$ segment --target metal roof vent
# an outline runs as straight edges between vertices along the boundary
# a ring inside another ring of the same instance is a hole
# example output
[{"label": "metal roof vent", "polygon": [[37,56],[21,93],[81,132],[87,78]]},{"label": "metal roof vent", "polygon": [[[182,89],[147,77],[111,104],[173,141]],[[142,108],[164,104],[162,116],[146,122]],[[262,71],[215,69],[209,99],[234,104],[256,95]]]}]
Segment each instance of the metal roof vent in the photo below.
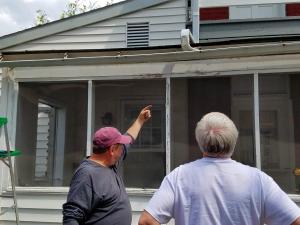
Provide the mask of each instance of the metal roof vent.
[{"label": "metal roof vent", "polygon": [[127,23],[127,47],[145,47],[149,46],[149,22],[145,22],[141,23]]}]

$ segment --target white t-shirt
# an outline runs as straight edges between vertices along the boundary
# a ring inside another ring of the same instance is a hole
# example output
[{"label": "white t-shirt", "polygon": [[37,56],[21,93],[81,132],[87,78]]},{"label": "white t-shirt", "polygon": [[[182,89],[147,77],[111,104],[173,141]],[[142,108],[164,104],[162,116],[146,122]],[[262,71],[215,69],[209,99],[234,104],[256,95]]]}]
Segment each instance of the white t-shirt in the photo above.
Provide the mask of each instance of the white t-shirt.
[{"label": "white t-shirt", "polygon": [[300,215],[300,209],[279,187],[269,176],[257,169],[237,162],[229,158],[225,159],[206,157],[178,167],[165,177],[159,189],[154,195],[145,209],[148,212],[158,221],[162,224],[166,223],[173,217],[176,225],[259,225],[263,224],[274,225],[289,225],[297,219]]}]

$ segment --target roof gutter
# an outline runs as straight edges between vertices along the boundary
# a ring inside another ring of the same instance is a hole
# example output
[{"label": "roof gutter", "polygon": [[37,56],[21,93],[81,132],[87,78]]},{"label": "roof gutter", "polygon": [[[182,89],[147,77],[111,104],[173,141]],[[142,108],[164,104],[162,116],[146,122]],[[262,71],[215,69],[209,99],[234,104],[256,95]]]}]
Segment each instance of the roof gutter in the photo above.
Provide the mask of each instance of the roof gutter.
[{"label": "roof gutter", "polygon": [[292,54],[300,54],[300,42],[284,42],[282,43],[278,43],[243,46],[238,46],[210,49],[204,49],[193,51],[172,52],[162,53],[127,55],[88,57],[66,58],[43,59],[33,60],[0,61],[0,67],[8,67],[12,68],[17,67],[32,67],[55,66],[69,66],[92,65],[99,65],[139,63],[164,62],[180,61],[203,60],[213,59],[230,58],[249,57],[273,55]]}]

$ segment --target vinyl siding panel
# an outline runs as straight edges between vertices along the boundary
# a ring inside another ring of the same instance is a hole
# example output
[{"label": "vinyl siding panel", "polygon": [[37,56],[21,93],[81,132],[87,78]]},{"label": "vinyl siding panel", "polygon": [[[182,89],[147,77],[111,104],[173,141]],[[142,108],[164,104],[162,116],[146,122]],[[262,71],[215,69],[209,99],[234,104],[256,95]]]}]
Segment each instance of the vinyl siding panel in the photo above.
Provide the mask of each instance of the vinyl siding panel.
[{"label": "vinyl siding panel", "polygon": [[[18,194],[18,200],[20,221],[22,225],[36,225],[40,224],[47,225],[57,225],[62,224],[62,206],[65,202],[67,197],[67,193],[26,193],[22,193]],[[132,225],[136,225],[138,221],[140,215],[150,199],[150,196],[130,196],[130,198],[132,209]],[[1,225],[10,225],[14,224],[15,217],[14,212],[11,210],[5,214],[1,218]],[[6,207],[11,205],[13,200],[4,198],[1,202],[1,207]],[[173,220],[167,225],[174,225]]]},{"label": "vinyl siding panel", "polygon": [[[65,202],[67,197],[66,191],[65,193],[46,192],[42,193],[27,193],[23,192],[18,194],[18,199],[20,219],[22,225],[36,225],[40,224],[47,225],[61,225],[62,217],[62,206]],[[146,206],[151,197],[150,195],[145,196],[140,194],[135,196],[131,192],[130,196],[130,200],[132,208],[132,225],[137,225],[139,217],[141,213]],[[9,211],[1,217],[1,225],[11,225],[15,224],[15,219],[13,211]],[[1,201],[1,207],[5,207],[11,205],[13,200],[4,198]],[[168,225],[175,225],[173,220],[168,223]],[[295,202],[300,206],[299,199]]]},{"label": "vinyl siding panel", "polygon": [[180,33],[182,29],[185,29],[186,19],[186,4],[184,0],[175,0],[164,4],[145,9],[140,11],[104,21],[61,33],[44,38],[35,40],[6,50],[13,51],[18,51],[61,50],[95,49],[107,49],[126,48],[126,29],[127,23],[132,23],[149,22],[150,26],[149,46],[170,45],[180,45]]},{"label": "vinyl siding panel", "polygon": [[[18,48],[10,49],[10,51],[27,51],[25,50],[32,51],[51,50],[69,50],[96,49],[112,49],[116,48],[116,49],[120,48],[124,48],[125,44],[126,43],[120,42],[122,43],[116,42],[101,42],[103,43],[95,42],[97,43],[92,42],[88,43],[84,43],[84,45],[81,43],[76,42],[72,43],[68,43],[48,44],[30,44],[22,45],[24,46]],[[82,48],[78,47],[82,45]]]},{"label": "vinyl siding panel", "polygon": [[[30,225],[37,224],[61,224],[62,218],[61,213],[62,205],[65,201],[66,197],[66,194],[58,194],[38,193],[34,194],[30,193],[26,194],[27,193],[17,193],[18,202],[19,214],[21,224],[32,224]],[[7,225],[12,224],[15,220],[15,215],[13,209],[1,216],[2,225]],[[4,210],[8,206],[12,205],[12,199],[3,198],[1,202],[1,206]]]}]

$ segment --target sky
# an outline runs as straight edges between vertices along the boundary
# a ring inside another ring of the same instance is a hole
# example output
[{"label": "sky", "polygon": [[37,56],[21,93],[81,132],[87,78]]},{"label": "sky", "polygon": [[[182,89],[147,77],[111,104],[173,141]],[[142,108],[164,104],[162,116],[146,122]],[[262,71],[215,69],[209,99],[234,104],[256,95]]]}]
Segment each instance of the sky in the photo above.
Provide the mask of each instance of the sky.
[{"label": "sky", "polygon": [[[66,8],[68,2],[73,0],[0,0],[0,19],[1,23],[0,30],[0,36],[12,33],[29,28],[34,26],[36,15],[36,11],[40,9],[45,11],[51,21],[59,19],[61,14]],[[107,2],[111,2],[111,0],[80,0],[88,3],[92,3],[97,2],[97,5],[101,6],[105,6]],[[122,0],[113,0],[113,4],[114,3],[118,2]]]},{"label": "sky", "polygon": [[[73,0],[0,0],[0,19],[1,23],[0,30],[0,36],[6,35],[12,33],[32,27],[34,24],[36,16],[36,11],[40,9],[44,10],[47,14],[51,21],[59,19],[60,16],[63,10],[65,10],[68,2]],[[225,5],[233,5],[256,4],[267,3],[290,2],[300,2],[300,0],[236,0],[199,0],[202,7],[216,6]],[[94,3],[96,2],[98,6],[105,6],[107,2],[111,2],[116,3],[122,0],[79,0],[90,3]]]}]

